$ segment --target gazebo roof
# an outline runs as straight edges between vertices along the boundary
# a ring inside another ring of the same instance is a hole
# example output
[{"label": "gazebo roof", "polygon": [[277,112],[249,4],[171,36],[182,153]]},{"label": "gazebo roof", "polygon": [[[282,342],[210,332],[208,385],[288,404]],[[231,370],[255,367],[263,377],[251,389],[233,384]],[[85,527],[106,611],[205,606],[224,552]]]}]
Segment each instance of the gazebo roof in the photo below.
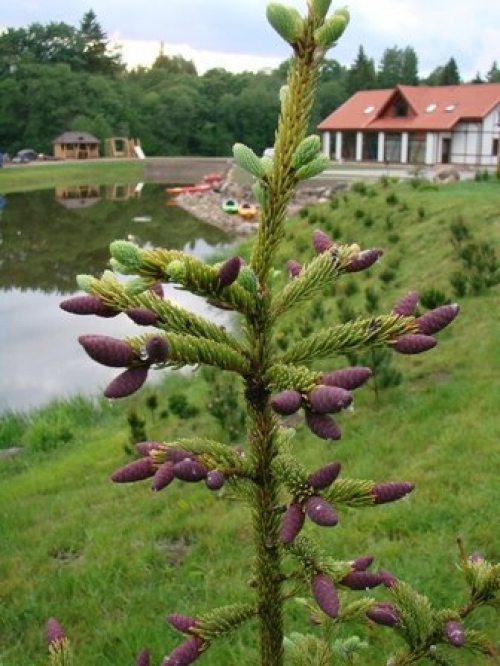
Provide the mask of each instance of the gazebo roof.
[{"label": "gazebo roof", "polygon": [[68,131],[62,134],[53,141],[54,144],[100,144],[100,140],[88,132]]}]

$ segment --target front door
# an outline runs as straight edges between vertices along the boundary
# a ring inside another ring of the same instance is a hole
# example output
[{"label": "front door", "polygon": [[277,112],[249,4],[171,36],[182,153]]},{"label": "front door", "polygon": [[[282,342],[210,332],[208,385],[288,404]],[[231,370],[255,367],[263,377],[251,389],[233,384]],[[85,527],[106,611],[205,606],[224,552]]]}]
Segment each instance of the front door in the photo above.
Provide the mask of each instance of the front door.
[{"label": "front door", "polygon": [[442,141],[442,148],[441,163],[446,164],[450,162],[451,152],[451,139],[449,138],[443,138]]}]

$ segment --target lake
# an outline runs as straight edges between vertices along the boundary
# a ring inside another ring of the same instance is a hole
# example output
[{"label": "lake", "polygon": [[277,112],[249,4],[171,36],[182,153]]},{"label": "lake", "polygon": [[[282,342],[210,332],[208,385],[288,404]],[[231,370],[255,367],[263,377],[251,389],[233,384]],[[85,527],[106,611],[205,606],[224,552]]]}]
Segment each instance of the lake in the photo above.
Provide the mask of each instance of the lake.
[{"label": "lake", "polygon": [[[75,187],[9,195],[0,199],[0,410],[25,410],[40,406],[57,397],[67,397],[80,393],[94,395],[116,375],[116,370],[100,366],[89,359],[76,340],[81,333],[97,333],[121,337],[135,334],[141,330],[124,315],[111,319],[70,315],[59,309],[60,301],[79,291],[74,277],[81,273],[100,275],[107,266],[110,242],[116,239],[130,239],[142,246],[160,246],[182,250],[201,258],[230,249],[235,240],[217,228],[200,222],[167,199],[164,184],[134,184],[102,187]],[[189,309],[224,324],[228,322],[228,314],[207,305],[203,300],[188,293],[168,287],[167,296]]]}]

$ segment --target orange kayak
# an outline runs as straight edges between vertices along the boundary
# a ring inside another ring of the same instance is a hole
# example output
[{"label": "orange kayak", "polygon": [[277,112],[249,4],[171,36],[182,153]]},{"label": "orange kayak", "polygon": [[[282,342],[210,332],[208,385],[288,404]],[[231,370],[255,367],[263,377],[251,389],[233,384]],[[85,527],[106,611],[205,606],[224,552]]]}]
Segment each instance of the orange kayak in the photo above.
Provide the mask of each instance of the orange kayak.
[{"label": "orange kayak", "polygon": [[203,192],[212,189],[209,183],[205,183],[200,184],[187,186],[171,187],[165,189],[168,194],[173,194],[175,195],[185,193]]}]

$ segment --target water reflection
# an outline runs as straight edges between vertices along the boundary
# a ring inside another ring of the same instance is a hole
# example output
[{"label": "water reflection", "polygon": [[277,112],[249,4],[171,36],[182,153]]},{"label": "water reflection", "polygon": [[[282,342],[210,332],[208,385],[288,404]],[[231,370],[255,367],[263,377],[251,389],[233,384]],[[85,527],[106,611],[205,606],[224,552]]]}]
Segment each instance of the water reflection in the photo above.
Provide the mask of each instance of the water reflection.
[{"label": "water reflection", "polygon": [[[162,246],[183,250],[200,257],[206,257],[218,250],[228,248],[234,241],[220,230],[201,223],[177,207],[166,206],[165,186],[147,185],[137,190],[137,185],[117,188],[98,188],[99,199],[95,202],[97,190],[91,188],[75,190],[63,189],[9,195],[0,222],[0,379],[0,409],[25,409],[43,404],[52,398],[82,392],[92,393],[109,382],[117,372],[91,362],[75,340],[81,333],[98,333],[121,336],[137,333],[138,329],[125,315],[109,320],[92,317],[78,317],[62,312],[59,308],[60,299],[76,291],[75,275],[79,273],[101,274],[109,258],[108,245],[114,239],[132,237],[141,245]],[[169,288],[168,296],[188,308],[207,315],[223,324],[228,324],[227,314],[209,307],[204,302],[188,293]],[[93,201],[92,205],[61,205],[61,199],[66,202]],[[89,196],[80,196],[85,191]]]}]

